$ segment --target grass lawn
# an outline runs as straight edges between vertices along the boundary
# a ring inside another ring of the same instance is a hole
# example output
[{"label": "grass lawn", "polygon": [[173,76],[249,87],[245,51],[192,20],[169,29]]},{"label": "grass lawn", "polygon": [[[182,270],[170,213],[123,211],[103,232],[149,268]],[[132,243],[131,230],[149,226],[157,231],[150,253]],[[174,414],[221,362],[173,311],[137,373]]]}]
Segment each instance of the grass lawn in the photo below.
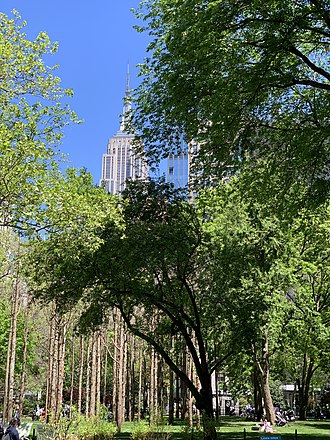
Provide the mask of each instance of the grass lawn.
[{"label": "grass lawn", "polygon": [[[254,431],[250,428],[256,423],[252,422],[248,422],[241,418],[237,417],[223,417],[217,428],[219,440],[247,440],[252,439],[259,440],[261,436],[272,436],[281,435],[282,440],[330,440],[330,420],[320,420],[298,421],[294,422],[285,427],[276,427],[278,433],[270,434]],[[163,426],[159,428],[159,431],[168,433],[171,440],[202,440],[202,434],[196,431],[188,432],[184,425],[179,422],[173,426]],[[122,428],[122,433],[115,435],[119,439],[126,440],[134,429],[135,423],[125,423]]]}]

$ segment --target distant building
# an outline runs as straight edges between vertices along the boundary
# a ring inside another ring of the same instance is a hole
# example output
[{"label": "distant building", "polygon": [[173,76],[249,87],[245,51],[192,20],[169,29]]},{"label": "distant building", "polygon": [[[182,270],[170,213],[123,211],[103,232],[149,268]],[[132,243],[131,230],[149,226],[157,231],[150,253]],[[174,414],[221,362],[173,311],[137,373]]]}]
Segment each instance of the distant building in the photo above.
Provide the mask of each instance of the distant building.
[{"label": "distant building", "polygon": [[192,156],[189,150],[187,143],[184,141],[183,136],[181,136],[180,145],[180,154],[170,154],[167,159],[166,177],[166,181],[173,184],[175,188],[185,188],[189,184],[190,164]]},{"label": "distant building", "polygon": [[113,194],[119,194],[125,189],[127,180],[147,179],[148,175],[148,167],[142,155],[135,152],[133,144],[134,135],[126,132],[125,129],[127,118],[132,107],[130,96],[129,71],[127,75],[125,100],[121,122],[119,131],[113,137],[108,140],[107,151],[102,157],[102,170],[100,182],[100,186],[104,186],[107,192]]}]

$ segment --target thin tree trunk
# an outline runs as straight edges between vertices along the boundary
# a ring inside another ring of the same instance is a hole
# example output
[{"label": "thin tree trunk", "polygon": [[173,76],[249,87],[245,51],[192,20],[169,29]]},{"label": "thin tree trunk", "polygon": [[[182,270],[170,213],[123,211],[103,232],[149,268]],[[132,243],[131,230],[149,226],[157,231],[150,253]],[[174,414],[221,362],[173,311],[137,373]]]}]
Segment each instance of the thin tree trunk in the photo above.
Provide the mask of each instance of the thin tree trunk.
[{"label": "thin tree trunk", "polygon": [[128,373],[130,380],[128,381],[129,385],[128,394],[128,408],[129,420],[131,423],[134,419],[135,395],[135,367],[134,369],[135,363],[135,339],[133,334],[131,334],[130,337],[130,366],[128,372]]},{"label": "thin tree trunk", "polygon": [[119,432],[121,431],[121,427],[125,419],[125,399],[126,377],[126,355],[127,351],[126,344],[126,334],[125,334],[123,322],[120,319],[119,328],[119,345],[120,349],[119,353],[118,372],[118,401],[117,399],[118,412],[117,427]]},{"label": "thin tree trunk", "polygon": [[14,386],[15,382],[15,365],[16,343],[17,323],[17,319],[19,308],[19,284],[18,275],[16,275],[15,285],[12,292],[11,303],[11,317],[9,337],[8,347],[7,354],[7,363],[5,383],[4,398],[3,421],[5,423],[9,421],[12,418],[13,412]]},{"label": "thin tree trunk", "polygon": [[78,394],[77,411],[79,415],[81,414],[82,402],[83,379],[84,361],[84,336],[80,334],[79,343],[79,365],[78,386]]},{"label": "thin tree trunk", "polygon": [[49,422],[49,417],[51,416],[50,411],[52,410],[51,401],[53,378],[53,371],[54,355],[55,333],[55,317],[52,310],[51,312],[52,314],[50,321],[49,335],[48,358],[47,374],[46,389],[45,411],[46,413],[46,421]]},{"label": "thin tree trunk", "polygon": [[86,397],[85,414],[87,418],[89,417],[90,413],[90,386],[91,366],[90,364],[91,350],[92,339],[90,335],[88,338],[87,344],[86,363]]},{"label": "thin tree trunk", "polygon": [[118,404],[117,406],[118,398],[118,366],[119,340],[119,322],[118,311],[114,308],[113,315],[114,332],[113,341],[114,348],[113,363],[113,394],[112,399],[113,417],[116,424],[118,420]]},{"label": "thin tree trunk", "polygon": [[[107,403],[107,383],[108,365],[108,351],[106,348],[104,351],[104,356],[103,379],[103,404],[106,405]],[[107,337],[106,333],[104,336],[105,339],[108,338]],[[107,341],[106,339],[105,342],[105,346],[107,346]]]},{"label": "thin tree trunk", "polygon": [[97,335],[95,332],[93,335],[91,363],[90,387],[90,400],[89,415],[91,419],[92,424],[94,419],[95,414],[96,396],[96,392],[97,370]]},{"label": "thin tree trunk", "polygon": [[149,399],[150,419],[150,423],[153,423],[155,419],[156,415],[155,394],[157,375],[156,371],[155,370],[155,352],[153,348],[151,346],[151,353],[150,374],[150,392]]},{"label": "thin tree trunk", "polygon": [[98,417],[100,413],[101,393],[101,366],[102,368],[101,361],[101,334],[99,330],[97,333],[97,340],[96,361],[97,366],[96,389],[96,414]]},{"label": "thin tree trunk", "polygon": [[141,420],[141,411],[142,391],[142,345],[140,342],[139,347],[139,375],[138,394],[138,412],[137,416],[138,422],[139,424]]},{"label": "thin tree trunk", "polygon": [[23,348],[22,365],[20,381],[19,404],[18,402],[19,408],[19,416],[21,417],[23,413],[22,411],[23,409],[23,404],[25,391],[26,375],[27,350],[28,335],[29,331],[28,320],[28,310],[25,310],[24,315],[24,335]]},{"label": "thin tree trunk", "polygon": [[[169,425],[173,425],[174,423],[174,373],[171,368],[170,370],[169,368],[169,416],[168,421]],[[171,334],[171,340],[170,355],[172,358],[174,351],[174,338]]]},{"label": "thin tree trunk", "polygon": [[67,328],[66,323],[60,323],[58,331],[59,331],[58,357],[58,372],[57,376],[56,399],[56,420],[59,420],[61,413],[62,406],[63,400],[63,390],[64,378],[65,356],[66,338],[66,334]]},{"label": "thin tree trunk", "polygon": [[71,354],[71,376],[70,395],[69,415],[70,419],[72,416],[73,396],[74,385],[75,373],[75,339],[73,335],[72,334],[71,349],[72,353]]}]

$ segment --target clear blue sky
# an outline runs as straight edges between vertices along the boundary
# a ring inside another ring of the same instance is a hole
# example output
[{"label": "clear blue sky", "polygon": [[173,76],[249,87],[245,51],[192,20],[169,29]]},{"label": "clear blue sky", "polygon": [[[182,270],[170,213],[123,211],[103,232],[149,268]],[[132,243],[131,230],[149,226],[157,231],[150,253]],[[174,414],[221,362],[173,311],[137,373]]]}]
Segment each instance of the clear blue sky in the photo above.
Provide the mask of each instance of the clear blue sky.
[{"label": "clear blue sky", "polygon": [[25,31],[30,39],[35,38],[39,31],[46,31],[52,40],[59,42],[59,51],[52,56],[53,64],[60,64],[57,74],[62,80],[63,87],[74,89],[74,98],[69,102],[72,108],[85,123],[65,128],[61,151],[69,155],[70,165],[78,168],[85,167],[93,174],[95,183],[100,179],[102,153],[106,152],[107,141],[119,128],[119,116],[122,112],[125,90],[127,66],[129,61],[131,74],[131,86],[136,86],[138,82],[136,64],[143,61],[148,40],[147,35],[139,33],[133,29],[133,25],[138,23],[130,9],[138,6],[140,0],[1,0],[1,12],[8,14],[15,8],[27,22]]}]

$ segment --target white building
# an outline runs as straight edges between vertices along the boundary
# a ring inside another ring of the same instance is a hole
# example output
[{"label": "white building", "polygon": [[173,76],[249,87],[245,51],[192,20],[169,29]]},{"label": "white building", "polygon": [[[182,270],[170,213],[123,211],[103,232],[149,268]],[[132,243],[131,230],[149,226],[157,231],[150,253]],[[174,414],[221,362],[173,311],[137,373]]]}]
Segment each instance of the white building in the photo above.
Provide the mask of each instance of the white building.
[{"label": "white building", "polygon": [[148,175],[148,167],[143,156],[135,151],[133,143],[134,139],[134,135],[126,132],[125,129],[127,118],[131,110],[132,106],[130,98],[129,71],[127,76],[125,100],[124,105],[122,118],[119,131],[113,137],[108,140],[107,151],[102,157],[102,170],[100,182],[100,186],[104,186],[107,192],[113,194],[119,194],[125,189],[127,180],[147,179]]}]

